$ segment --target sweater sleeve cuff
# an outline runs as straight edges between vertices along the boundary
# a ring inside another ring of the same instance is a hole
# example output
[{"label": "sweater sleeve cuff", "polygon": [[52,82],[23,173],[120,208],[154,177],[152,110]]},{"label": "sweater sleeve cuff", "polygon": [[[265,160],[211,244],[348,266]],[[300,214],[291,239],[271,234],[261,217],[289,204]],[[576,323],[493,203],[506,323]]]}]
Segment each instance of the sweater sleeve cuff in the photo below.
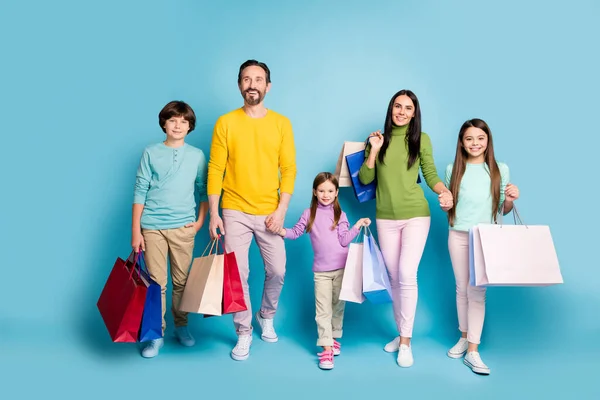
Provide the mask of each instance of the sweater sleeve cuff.
[{"label": "sweater sleeve cuff", "polygon": [[207,186],[207,195],[221,195],[222,187],[222,185],[220,184],[209,183]]},{"label": "sweater sleeve cuff", "polygon": [[433,189],[437,184],[442,182],[442,181],[437,175],[435,178],[430,181],[432,182],[427,182],[429,187],[433,190]]},{"label": "sweater sleeve cuff", "polygon": [[140,194],[136,194],[134,195],[133,204],[140,204],[144,205],[146,200],[145,195]]},{"label": "sweater sleeve cuff", "polygon": [[359,234],[361,230],[360,228],[355,228],[357,227],[353,226],[350,231],[351,232],[351,236],[352,240],[351,239],[350,244]]}]

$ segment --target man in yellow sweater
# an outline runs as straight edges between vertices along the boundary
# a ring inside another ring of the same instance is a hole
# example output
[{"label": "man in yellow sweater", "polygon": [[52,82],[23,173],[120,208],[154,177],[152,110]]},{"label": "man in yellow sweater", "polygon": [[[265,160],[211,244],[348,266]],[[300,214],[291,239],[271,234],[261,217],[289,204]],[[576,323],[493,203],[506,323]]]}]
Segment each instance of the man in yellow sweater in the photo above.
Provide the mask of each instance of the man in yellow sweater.
[{"label": "man in yellow sweater", "polygon": [[[296,174],[295,148],[292,127],[289,119],[265,107],[263,101],[271,86],[270,71],[266,64],[253,60],[248,60],[239,67],[238,85],[244,101],[244,106],[219,117],[214,128],[208,167],[208,179],[207,188],[210,218],[209,230],[212,238],[218,237],[219,233],[224,235],[226,252],[235,252],[248,311],[234,313],[233,320],[239,340],[230,355],[235,361],[248,359],[252,337],[252,313],[248,286],[249,266],[248,254],[251,241],[255,238],[264,261],[265,279],[261,307],[255,315],[262,331],[261,338],[267,342],[275,342],[279,339],[272,324],[285,277],[286,255],[283,238],[277,234],[283,226],[284,219],[293,190]],[[222,194],[222,220],[219,214],[219,202]]]}]

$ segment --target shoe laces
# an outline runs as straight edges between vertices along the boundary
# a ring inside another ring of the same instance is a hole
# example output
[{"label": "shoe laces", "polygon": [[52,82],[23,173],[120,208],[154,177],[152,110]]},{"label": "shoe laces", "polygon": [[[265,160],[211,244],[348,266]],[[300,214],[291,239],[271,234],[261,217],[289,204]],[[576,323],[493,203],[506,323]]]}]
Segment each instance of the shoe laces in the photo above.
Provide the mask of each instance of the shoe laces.
[{"label": "shoe laces", "polygon": [[339,341],[334,340],[333,345],[334,348],[338,350],[341,349],[341,343],[337,342]]},{"label": "shoe laces", "polygon": [[464,350],[465,345],[468,343],[466,339],[465,338],[461,338],[455,345],[452,349],[456,351],[461,350],[465,351]]},{"label": "shoe laces", "polygon": [[243,335],[238,337],[238,341],[236,347],[242,350],[246,350],[249,348],[250,344],[250,338],[252,338],[248,335]]},{"label": "shoe laces", "polygon": [[482,360],[479,353],[474,351],[469,353],[469,355],[473,362],[473,363],[478,365],[479,366],[485,366],[485,365]]},{"label": "shoe laces", "polygon": [[268,335],[269,334],[274,334],[273,320],[271,319],[263,319],[263,325],[262,330],[263,328],[263,333]]}]

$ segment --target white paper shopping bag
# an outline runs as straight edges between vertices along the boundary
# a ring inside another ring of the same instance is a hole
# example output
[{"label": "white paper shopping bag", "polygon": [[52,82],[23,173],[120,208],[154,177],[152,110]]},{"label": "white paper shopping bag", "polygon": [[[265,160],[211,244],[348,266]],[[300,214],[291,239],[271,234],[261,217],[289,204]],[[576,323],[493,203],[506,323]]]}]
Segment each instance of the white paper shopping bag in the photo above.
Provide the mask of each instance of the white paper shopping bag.
[{"label": "white paper shopping bag", "polygon": [[556,284],[562,284],[563,280],[557,255],[549,227],[545,225],[530,225],[478,224],[473,230],[473,257],[476,286],[546,286]]},{"label": "white paper shopping bag", "polygon": [[362,303],[366,300],[363,294],[363,243],[357,243],[353,242],[349,246],[348,256],[346,261],[345,268],[339,299],[356,303]]}]

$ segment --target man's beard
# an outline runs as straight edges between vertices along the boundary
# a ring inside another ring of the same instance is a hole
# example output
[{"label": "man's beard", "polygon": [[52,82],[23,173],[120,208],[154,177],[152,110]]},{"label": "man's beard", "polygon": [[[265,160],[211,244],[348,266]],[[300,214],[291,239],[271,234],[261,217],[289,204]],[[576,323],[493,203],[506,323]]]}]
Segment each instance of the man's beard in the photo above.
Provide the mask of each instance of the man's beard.
[{"label": "man's beard", "polygon": [[[260,104],[264,98],[264,93],[259,90],[255,89],[251,89],[253,90],[246,90],[244,93],[244,98],[246,102],[248,105],[253,106]],[[248,93],[251,91],[255,91],[257,94],[257,96],[254,96]]]}]

